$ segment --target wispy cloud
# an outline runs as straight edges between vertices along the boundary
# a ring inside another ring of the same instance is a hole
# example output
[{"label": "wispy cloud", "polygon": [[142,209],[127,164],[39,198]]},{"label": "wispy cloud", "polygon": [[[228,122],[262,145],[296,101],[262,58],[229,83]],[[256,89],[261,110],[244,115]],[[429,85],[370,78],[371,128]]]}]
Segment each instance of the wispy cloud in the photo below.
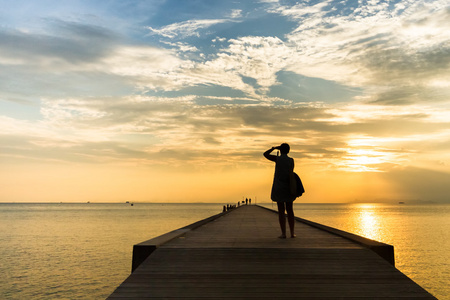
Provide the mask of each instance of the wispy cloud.
[{"label": "wispy cloud", "polygon": [[167,38],[184,38],[192,36],[199,36],[199,30],[205,29],[215,25],[230,22],[230,19],[204,19],[202,20],[190,20],[178,23],[174,23],[169,25],[164,26],[158,29],[150,27],[151,26],[147,27],[151,34],[155,34],[160,35]]},{"label": "wispy cloud", "polygon": [[229,17],[233,19],[240,18],[242,17],[242,10],[240,9],[233,9],[231,12]]},{"label": "wispy cloud", "polygon": [[12,29],[0,30],[0,38],[3,42],[0,45],[1,63],[12,64],[38,65],[41,67],[49,66],[50,67],[60,64],[86,64],[106,54],[118,41],[118,37],[112,32],[106,29],[97,26],[53,20],[49,20],[53,30],[50,34],[39,34]]}]

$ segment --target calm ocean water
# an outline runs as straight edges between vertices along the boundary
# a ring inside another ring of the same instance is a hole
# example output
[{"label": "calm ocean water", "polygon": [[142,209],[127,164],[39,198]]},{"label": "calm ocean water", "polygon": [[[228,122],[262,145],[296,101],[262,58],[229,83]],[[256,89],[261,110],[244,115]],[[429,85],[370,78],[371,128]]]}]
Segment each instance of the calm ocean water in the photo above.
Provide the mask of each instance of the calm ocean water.
[{"label": "calm ocean water", "polygon": [[[222,204],[137,204],[132,206],[125,204],[0,204],[0,299],[104,299],[131,273],[132,245],[221,212]],[[450,299],[450,205],[407,205],[357,204],[304,204],[296,203],[295,208],[297,216],[361,235],[373,239],[395,245],[396,267],[434,295],[440,299]],[[270,208],[272,204],[262,204]]]}]

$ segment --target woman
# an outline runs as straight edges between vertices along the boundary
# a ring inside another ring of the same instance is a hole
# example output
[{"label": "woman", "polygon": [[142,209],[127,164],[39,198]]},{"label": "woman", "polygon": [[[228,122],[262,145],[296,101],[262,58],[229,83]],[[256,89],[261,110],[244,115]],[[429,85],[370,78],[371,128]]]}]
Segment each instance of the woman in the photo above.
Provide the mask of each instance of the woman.
[{"label": "woman", "polygon": [[[286,238],[286,225],[285,210],[287,213],[291,236],[291,238],[295,238],[296,236],[294,232],[295,219],[293,209],[293,202],[296,197],[291,192],[291,181],[293,178],[294,160],[287,155],[290,150],[290,146],[286,143],[284,143],[279,146],[273,147],[265,152],[264,151],[264,156],[269,160],[276,162],[275,171],[271,194],[271,199],[276,202],[277,202],[279,218],[279,222],[282,234],[279,238]],[[276,149],[279,150],[281,154],[280,156],[275,156],[270,153]]]}]

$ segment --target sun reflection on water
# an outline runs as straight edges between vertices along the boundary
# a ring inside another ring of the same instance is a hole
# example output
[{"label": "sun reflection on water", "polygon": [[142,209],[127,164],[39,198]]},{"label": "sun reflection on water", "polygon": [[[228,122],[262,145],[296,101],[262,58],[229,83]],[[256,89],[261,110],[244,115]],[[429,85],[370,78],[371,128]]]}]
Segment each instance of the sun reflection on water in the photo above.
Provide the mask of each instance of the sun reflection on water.
[{"label": "sun reflection on water", "polygon": [[357,210],[357,214],[355,216],[356,228],[354,228],[359,234],[368,238],[376,240],[384,240],[380,233],[380,224],[382,221],[380,217],[376,212],[376,208],[374,204],[356,204],[355,209]]}]

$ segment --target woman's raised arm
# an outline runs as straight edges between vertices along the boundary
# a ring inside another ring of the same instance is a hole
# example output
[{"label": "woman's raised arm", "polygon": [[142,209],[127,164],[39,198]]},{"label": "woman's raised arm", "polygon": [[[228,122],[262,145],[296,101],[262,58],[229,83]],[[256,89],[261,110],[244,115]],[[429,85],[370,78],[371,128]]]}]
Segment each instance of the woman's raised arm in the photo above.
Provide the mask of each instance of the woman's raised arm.
[{"label": "woman's raised arm", "polygon": [[276,156],[271,154],[272,151],[278,148],[279,147],[272,147],[272,148],[268,150],[263,154],[266,159],[276,162]]}]

